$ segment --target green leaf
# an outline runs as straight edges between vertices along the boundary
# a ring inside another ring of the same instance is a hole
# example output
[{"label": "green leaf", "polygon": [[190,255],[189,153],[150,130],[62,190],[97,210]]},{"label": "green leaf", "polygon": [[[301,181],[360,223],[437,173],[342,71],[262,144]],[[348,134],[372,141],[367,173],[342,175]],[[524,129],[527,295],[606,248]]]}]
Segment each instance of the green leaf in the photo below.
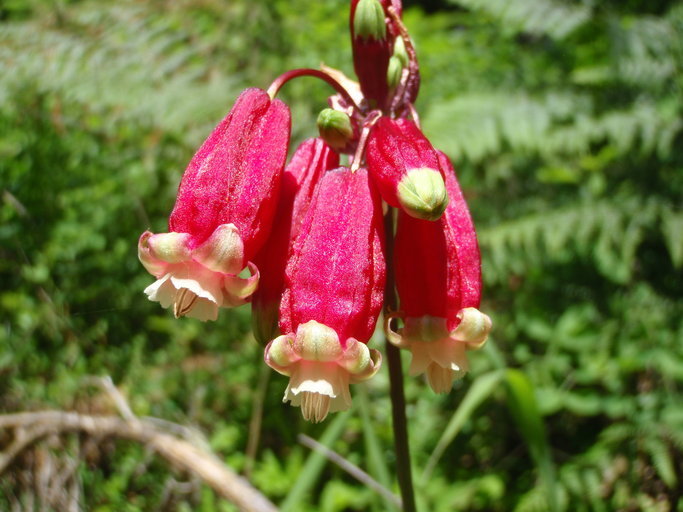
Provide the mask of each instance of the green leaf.
[{"label": "green leaf", "polygon": [[508,32],[523,31],[535,34],[548,34],[558,39],[562,39],[586,22],[591,12],[585,7],[568,6],[560,2],[548,0],[510,0],[502,1],[480,0],[451,0],[451,2],[471,9],[484,11],[498,20],[503,30]]},{"label": "green leaf", "polygon": [[673,263],[676,268],[680,268],[683,264],[683,212],[674,210],[665,206],[661,211],[662,223],[661,227],[664,238],[666,244]]}]

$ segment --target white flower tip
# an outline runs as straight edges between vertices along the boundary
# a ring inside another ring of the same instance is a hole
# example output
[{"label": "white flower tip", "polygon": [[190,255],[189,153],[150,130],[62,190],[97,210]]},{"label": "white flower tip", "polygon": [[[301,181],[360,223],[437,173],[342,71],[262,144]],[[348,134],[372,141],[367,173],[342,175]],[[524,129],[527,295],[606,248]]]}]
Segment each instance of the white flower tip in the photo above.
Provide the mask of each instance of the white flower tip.
[{"label": "white flower tip", "polygon": [[351,404],[349,385],[350,377],[347,371],[333,363],[325,363],[305,361],[299,361],[292,365],[290,380],[284,395],[283,402],[290,402],[292,406],[301,407],[303,417],[308,421],[317,422],[323,421],[329,412],[335,412],[348,409]]},{"label": "white flower tip", "polygon": [[260,275],[257,266],[249,261],[247,265],[250,273],[249,277],[243,278],[238,275],[234,275],[228,274],[224,275],[223,288],[223,305],[226,307],[236,307],[244,304],[248,302],[251,296],[256,291],[260,279]]},{"label": "white flower tip", "polygon": [[323,421],[327,416],[329,412],[331,399],[330,396],[319,393],[311,392],[303,392],[301,395],[301,411],[304,419],[313,423],[318,423]]},{"label": "white flower tip", "polygon": [[204,321],[217,319],[219,305],[214,299],[214,295],[201,287],[199,283],[187,279],[180,281],[176,279],[170,274],[166,274],[145,289],[145,293],[151,301],[159,302],[164,309],[172,306],[175,318],[186,316]]},{"label": "white flower tip", "polygon": [[337,333],[331,328],[314,320],[311,320],[303,324],[300,324],[297,328],[295,346],[302,359],[311,361],[328,362],[336,362],[342,357],[343,351]]},{"label": "white flower tip", "polygon": [[445,368],[434,362],[432,362],[427,369],[427,379],[430,386],[435,393],[447,393],[451,390],[455,372],[449,368]]},{"label": "white flower tip", "polygon": [[392,344],[400,348],[408,348],[410,344],[408,340],[403,336],[403,328],[396,331],[392,328],[392,321],[396,319],[402,319],[402,316],[398,313],[392,313],[385,316],[384,323],[384,331],[387,338]]},{"label": "white flower tip", "polygon": [[408,348],[412,355],[410,374],[415,375],[426,373],[428,382],[434,391],[438,393],[445,393],[450,390],[454,379],[460,378],[466,374],[469,367],[466,353],[470,343],[462,340],[453,338],[446,329],[445,319],[425,317],[412,321],[408,321],[404,330],[408,331],[406,338],[410,340]]}]

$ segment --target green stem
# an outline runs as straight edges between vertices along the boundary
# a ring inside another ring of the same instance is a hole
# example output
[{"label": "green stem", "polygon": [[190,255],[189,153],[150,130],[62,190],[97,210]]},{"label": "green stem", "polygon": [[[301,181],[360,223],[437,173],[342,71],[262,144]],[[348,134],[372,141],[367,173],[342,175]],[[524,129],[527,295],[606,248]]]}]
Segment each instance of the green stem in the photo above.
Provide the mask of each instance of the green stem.
[{"label": "green stem", "polygon": [[[392,405],[392,414],[397,476],[401,493],[404,512],[416,512],[415,498],[413,486],[405,406],[404,386],[401,359],[399,349],[390,343],[385,335],[386,353],[390,379],[390,394]],[[391,207],[386,215],[384,224],[386,237],[387,277],[385,291],[385,314],[397,311],[397,301],[393,268],[394,211]]]},{"label": "green stem", "polygon": [[[252,413],[249,426],[247,446],[245,454],[244,476],[249,480],[255,463],[259,444],[263,417],[263,408],[265,400],[268,383],[272,371],[266,364],[261,364],[257,387],[254,396],[252,408]],[[262,361],[262,356],[259,355]]]}]

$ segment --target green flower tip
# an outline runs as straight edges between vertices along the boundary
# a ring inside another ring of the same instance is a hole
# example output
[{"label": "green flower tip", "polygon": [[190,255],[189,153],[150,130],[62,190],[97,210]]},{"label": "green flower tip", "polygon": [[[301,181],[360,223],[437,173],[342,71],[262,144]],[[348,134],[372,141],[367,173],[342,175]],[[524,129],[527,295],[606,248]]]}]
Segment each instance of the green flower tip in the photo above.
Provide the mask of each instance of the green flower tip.
[{"label": "green flower tip", "polygon": [[395,41],[393,51],[393,57],[398,58],[403,66],[407,67],[409,63],[409,57],[405,45],[403,38],[399,36]]},{"label": "green flower tip", "polygon": [[389,61],[387,73],[387,82],[390,89],[395,88],[399,83],[401,78],[403,67],[401,60],[397,56],[392,56]]},{"label": "green flower tip", "polygon": [[449,200],[442,174],[437,170],[424,167],[409,170],[398,185],[398,199],[406,213],[416,218],[424,220],[435,221],[439,219],[447,207]]},{"label": "green flower tip", "polygon": [[353,137],[353,130],[349,116],[342,112],[330,108],[326,108],[320,112],[317,121],[320,137],[331,147],[336,150],[340,150],[346,147],[349,142]]},{"label": "green flower tip", "polygon": [[356,7],[353,23],[355,37],[364,40],[373,39],[377,41],[385,40],[386,34],[386,27],[384,10],[379,0],[360,0]]}]

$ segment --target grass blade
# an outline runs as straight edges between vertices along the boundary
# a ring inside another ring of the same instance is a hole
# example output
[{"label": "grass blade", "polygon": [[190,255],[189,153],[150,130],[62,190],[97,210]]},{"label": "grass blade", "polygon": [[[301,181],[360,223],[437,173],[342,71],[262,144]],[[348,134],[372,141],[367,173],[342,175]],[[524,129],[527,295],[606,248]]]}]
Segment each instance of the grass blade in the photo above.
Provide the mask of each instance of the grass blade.
[{"label": "grass blade", "polygon": [[[327,461],[323,454],[313,451],[309,456],[296,482],[279,508],[283,512],[302,510],[301,503],[310,492],[312,488],[316,483]],[[320,439],[320,444],[330,447],[341,435],[354,407],[342,413],[336,415],[323,434]]]},{"label": "grass blade", "polygon": [[442,456],[444,451],[453,441],[463,426],[472,415],[476,408],[488,398],[498,386],[505,374],[502,370],[497,370],[480,376],[475,380],[449,422],[431,455],[422,474],[421,483],[425,484],[428,480],[434,468]]},{"label": "grass blade", "polygon": [[[357,386],[357,397],[362,424],[363,434],[368,467],[372,476],[378,480],[385,488],[392,489],[392,481],[391,474],[385,462],[386,458],[383,455],[383,449],[377,435],[370,416],[367,390],[365,386]],[[391,500],[384,499],[385,506],[387,510],[399,510]]]},{"label": "grass blade", "polygon": [[505,373],[505,380],[508,393],[508,406],[515,422],[530,451],[532,457],[537,466],[541,481],[545,488],[549,511],[554,512],[559,510],[557,489],[556,472],[546,434],[544,422],[539,410],[532,383],[521,370],[509,369]]}]

